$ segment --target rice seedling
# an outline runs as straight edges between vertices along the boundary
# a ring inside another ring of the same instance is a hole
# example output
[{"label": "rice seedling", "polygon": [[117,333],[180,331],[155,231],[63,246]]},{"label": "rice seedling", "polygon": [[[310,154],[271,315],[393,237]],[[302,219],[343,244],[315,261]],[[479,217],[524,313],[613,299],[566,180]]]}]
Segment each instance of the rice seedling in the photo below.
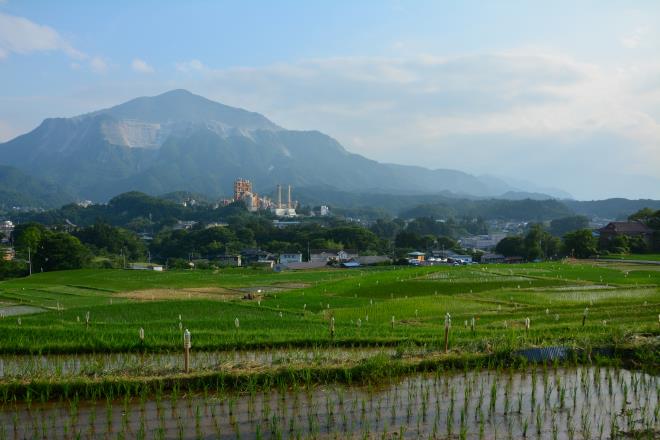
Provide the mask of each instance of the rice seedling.
[{"label": "rice seedling", "polygon": [[[0,426],[7,427],[7,436],[34,437],[90,436],[111,431],[109,437],[183,438],[214,435],[245,438],[268,437],[274,432],[285,437],[376,437],[401,430],[410,437],[430,437],[444,431],[463,438],[490,438],[495,430],[512,438],[540,434],[559,438],[608,437],[612,433],[658,431],[657,377],[608,368],[564,370],[556,359],[551,369],[542,364],[536,372],[510,354],[525,347],[571,347],[571,363],[633,364],[657,368],[657,349],[653,342],[660,330],[658,274],[643,267],[628,270],[626,276],[617,268],[545,262],[513,267],[370,269],[357,272],[323,271],[304,273],[254,274],[228,271],[215,276],[200,271],[184,276],[174,272],[161,275],[89,271],[36,275],[26,280],[0,284],[3,293],[49,311],[0,322]],[[231,288],[265,289],[256,301],[242,300],[243,295],[199,298],[186,287],[215,288],[220,277]],[[178,376],[184,327],[195,328],[196,350],[188,354],[187,376]],[[121,295],[153,287],[184,290],[184,300],[154,298],[152,292],[134,299]],[[76,393],[89,403],[101,398],[99,412],[70,405]],[[438,347],[437,315],[445,314],[445,347]],[[467,329],[451,332],[449,310]],[[385,388],[369,390],[362,387],[377,383]],[[46,423],[32,416],[42,409]],[[578,332],[575,325],[582,315],[584,327]],[[86,331],[79,331],[81,317],[85,319]],[[304,287],[275,288],[283,283]],[[129,396],[118,408],[117,397]],[[30,388],[19,385],[26,380],[32,381]],[[150,330],[146,345],[143,329]]]}]

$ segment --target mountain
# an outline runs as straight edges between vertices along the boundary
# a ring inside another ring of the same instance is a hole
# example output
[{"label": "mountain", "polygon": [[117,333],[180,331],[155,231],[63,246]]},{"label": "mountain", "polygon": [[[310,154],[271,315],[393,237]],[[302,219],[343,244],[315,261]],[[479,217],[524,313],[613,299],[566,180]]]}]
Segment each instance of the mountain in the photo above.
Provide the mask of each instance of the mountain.
[{"label": "mountain", "polygon": [[645,199],[633,200],[622,198],[611,198],[611,199],[587,201],[563,200],[564,204],[578,214],[590,217],[598,217],[602,219],[613,219],[624,220],[632,214],[644,208],[649,208],[655,210],[660,210],[660,200]]},{"label": "mountain", "polygon": [[322,204],[329,205],[335,213],[338,207],[345,215],[360,217],[378,218],[384,215],[404,218],[427,217],[441,218],[456,217],[481,217],[485,219],[513,219],[525,221],[544,221],[574,215],[573,211],[563,203],[547,196],[543,199],[517,198],[499,198],[459,197],[451,193],[403,195],[370,193],[344,192],[325,187],[309,187],[298,190],[297,197],[304,204],[314,206]]},{"label": "mountain", "polygon": [[8,210],[14,207],[29,208],[55,208],[73,200],[72,196],[67,194],[54,184],[50,184],[28,175],[17,169],[12,167],[0,165],[0,211],[4,210]]},{"label": "mountain", "polygon": [[[551,198],[560,199],[571,199],[574,197],[567,192],[556,188],[539,186],[532,182],[526,180],[509,177],[491,175],[488,174],[484,175],[480,175],[479,179],[502,192],[502,198],[518,200],[527,198],[539,200],[543,200]],[[523,192],[519,188],[525,189]]]},{"label": "mountain", "polygon": [[262,193],[271,191],[277,183],[290,184],[296,187],[325,186],[344,191],[402,194],[436,194],[448,191],[459,195],[495,196],[520,190],[509,185],[494,185],[489,181],[458,171],[442,169],[434,170],[418,167],[380,163],[347,151],[334,139],[317,131],[298,131],[286,130],[259,114],[217,103],[183,90],[175,90],[157,96],[137,98],[120,105],[71,118],[47,119],[32,131],[0,145],[0,162],[60,186],[80,198],[104,201],[119,193],[136,190],[152,194],[187,191],[216,196],[230,194],[234,178],[243,177],[252,180],[256,190]]}]

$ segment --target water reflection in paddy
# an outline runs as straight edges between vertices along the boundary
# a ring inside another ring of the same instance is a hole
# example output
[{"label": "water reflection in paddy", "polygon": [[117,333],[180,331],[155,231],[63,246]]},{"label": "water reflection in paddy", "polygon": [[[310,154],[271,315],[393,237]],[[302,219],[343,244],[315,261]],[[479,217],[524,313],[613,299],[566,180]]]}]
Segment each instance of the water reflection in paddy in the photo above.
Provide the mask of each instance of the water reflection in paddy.
[{"label": "water reflection in paddy", "polygon": [[547,439],[610,439],[612,432],[648,432],[643,438],[656,438],[659,429],[658,396],[660,385],[658,377],[639,372],[607,368],[545,369],[539,368],[527,371],[482,371],[420,375],[373,387],[322,386],[294,389],[288,388],[240,393],[209,392],[193,395],[179,393],[86,403],[70,400],[51,404],[5,405],[0,412],[0,437],[87,438],[310,438],[416,438],[519,439],[524,437]]}]

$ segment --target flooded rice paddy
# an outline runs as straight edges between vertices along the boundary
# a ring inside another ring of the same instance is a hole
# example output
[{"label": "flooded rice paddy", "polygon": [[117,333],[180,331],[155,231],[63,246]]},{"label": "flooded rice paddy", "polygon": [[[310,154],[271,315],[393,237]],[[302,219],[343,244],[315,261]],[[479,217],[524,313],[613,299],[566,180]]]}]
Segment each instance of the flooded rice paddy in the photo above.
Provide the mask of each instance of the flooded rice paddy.
[{"label": "flooded rice paddy", "polygon": [[[183,353],[114,353],[63,355],[0,355],[0,380],[16,380],[42,378],[73,378],[82,376],[91,377],[117,375],[145,376],[181,372],[183,364]],[[321,348],[317,349],[274,349],[239,351],[221,351],[213,352],[191,351],[190,362],[192,371],[229,371],[233,370],[254,371],[281,367],[343,365],[350,365],[378,355],[393,356],[396,349],[386,348]],[[414,355],[416,351],[410,351],[407,355]]]},{"label": "flooded rice paddy", "polygon": [[0,307],[0,318],[9,318],[7,317],[26,315],[45,312],[48,310],[39,307],[20,305],[10,305],[12,306]]},{"label": "flooded rice paddy", "polygon": [[620,369],[592,367],[569,369],[537,368],[525,371],[477,371],[420,375],[367,387],[337,385],[306,388],[285,388],[239,393],[209,392],[191,395],[175,391],[169,394],[87,402],[64,400],[52,403],[6,404],[0,409],[0,438],[12,439],[33,438],[150,438],[174,439],[187,438],[215,439],[254,438],[390,438],[541,439],[604,439],[635,434],[642,438],[657,438],[659,426],[658,401],[660,382],[659,377]]}]

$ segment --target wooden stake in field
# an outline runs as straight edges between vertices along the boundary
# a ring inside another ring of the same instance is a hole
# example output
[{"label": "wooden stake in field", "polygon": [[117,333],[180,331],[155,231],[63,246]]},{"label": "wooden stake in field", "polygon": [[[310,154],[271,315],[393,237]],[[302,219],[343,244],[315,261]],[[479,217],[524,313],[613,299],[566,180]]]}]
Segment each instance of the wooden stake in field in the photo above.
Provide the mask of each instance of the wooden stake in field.
[{"label": "wooden stake in field", "polygon": [[444,325],[445,332],[444,336],[445,348],[445,353],[449,352],[448,351],[449,333],[449,331],[451,327],[451,317],[449,313],[447,312],[445,316]]},{"label": "wooden stake in field", "polygon": [[526,317],[525,320],[525,327],[526,333],[529,333],[530,328],[531,324],[530,318],[528,317]]},{"label": "wooden stake in field", "polygon": [[145,338],[144,330],[145,329],[141,328],[139,330],[139,336],[140,342],[143,347],[144,344],[144,336]]},{"label": "wooden stake in field", "polygon": [[91,312],[87,311],[85,317],[86,324],[86,328],[90,327],[89,326],[90,318],[90,313]]},{"label": "wooden stake in field", "polygon": [[585,325],[588,313],[588,307],[586,307],[583,313],[582,322],[582,326],[584,327]]},{"label": "wooden stake in field", "polygon": [[335,321],[334,317],[331,317],[330,322],[330,335],[333,340],[335,336]]},{"label": "wooden stake in field", "polygon": [[472,317],[471,320],[471,330],[473,334],[475,331],[475,326],[476,322],[475,321],[475,317]]},{"label": "wooden stake in field", "polygon": [[191,334],[188,329],[185,329],[183,337],[184,349],[184,369],[186,374],[189,373],[190,368],[189,367],[189,362],[191,343]]}]

